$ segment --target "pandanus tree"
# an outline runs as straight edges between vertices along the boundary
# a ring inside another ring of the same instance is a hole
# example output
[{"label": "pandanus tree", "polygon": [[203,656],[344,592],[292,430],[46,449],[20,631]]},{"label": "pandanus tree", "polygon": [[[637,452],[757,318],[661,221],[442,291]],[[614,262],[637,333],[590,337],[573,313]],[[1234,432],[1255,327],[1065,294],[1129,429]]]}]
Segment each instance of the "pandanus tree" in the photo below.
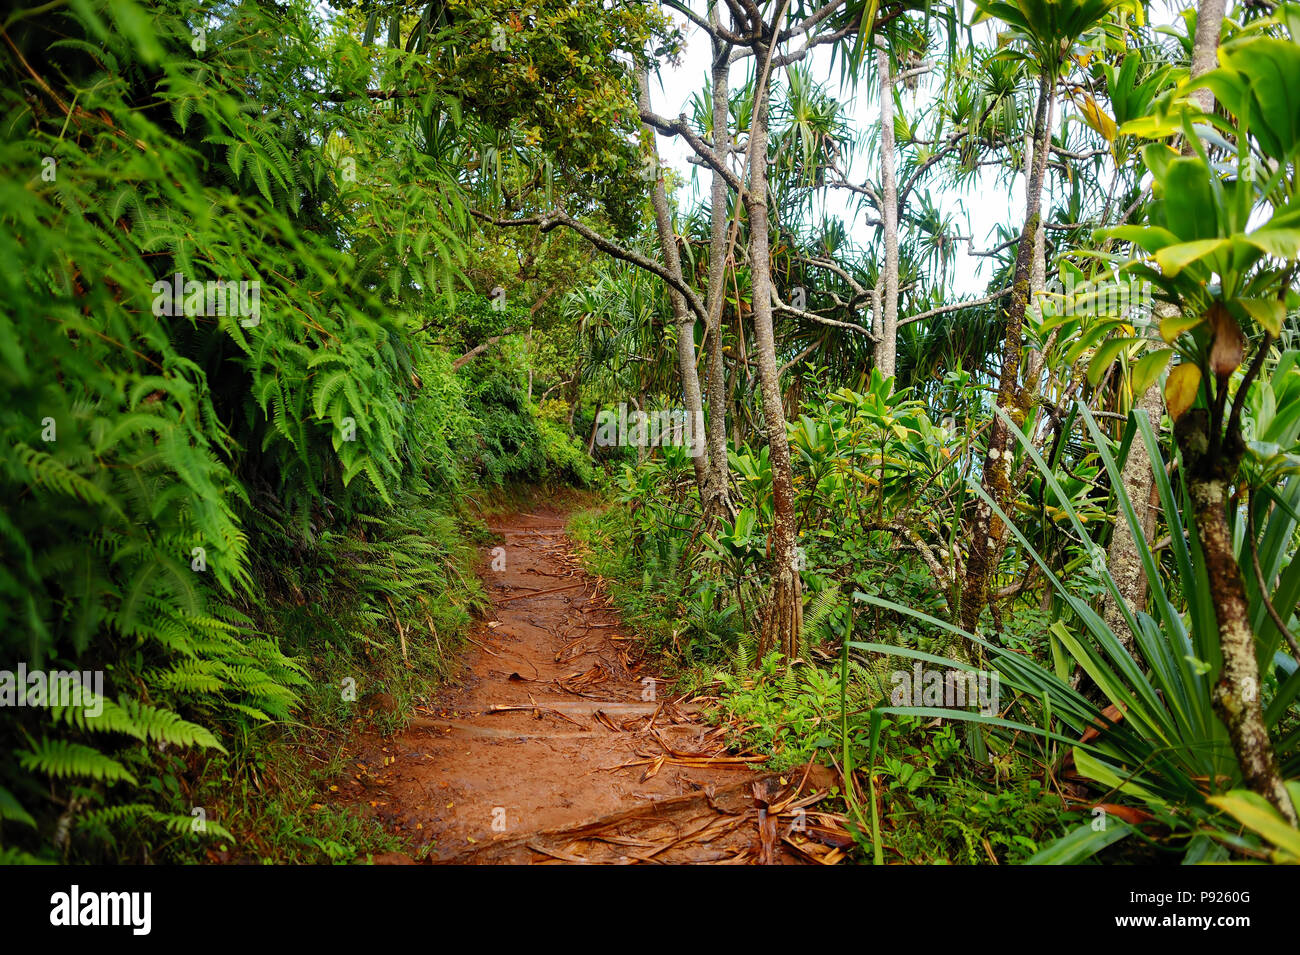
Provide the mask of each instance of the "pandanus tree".
[{"label": "pandanus tree", "polygon": [[[598,400],[632,394],[642,404],[644,396],[670,393],[676,384],[675,363],[666,361],[664,351],[656,348],[668,309],[660,286],[656,287],[649,274],[612,260],[603,266],[602,274],[593,282],[566,295],[560,306],[561,312],[576,329],[582,363],[575,374],[586,392]],[[590,439],[594,441],[597,423],[593,421]]]},{"label": "pandanus tree", "polygon": [[802,586],[796,563],[797,513],[786,418],[780,384],[773,324],[773,293],[768,183],[768,146],[771,72],[785,6],[767,21],[756,7],[747,14],[743,29],[757,37],[752,45],[758,78],[747,153],[748,179],[743,195],[750,231],[750,258],[753,305],[753,323],[761,385],[762,405],[772,463],[774,512],[771,534],[772,590],[761,624],[760,653],[776,646],[789,660],[795,656],[802,629]]},{"label": "pandanus tree", "polygon": [[[1033,341],[1025,361],[1024,386],[1040,396],[1025,426],[1040,447],[1069,438],[1058,433],[1064,421],[1061,411],[1078,394],[1113,421],[1139,405],[1158,428],[1162,409],[1158,387],[1148,387],[1157,376],[1149,342],[1135,336],[1099,347],[1109,330],[1142,325],[1147,305],[1139,288],[1110,281],[1114,264],[1125,257],[1114,250],[1115,241],[1093,231],[1140,218],[1150,191],[1141,187],[1147,172],[1141,161],[1141,140],[1119,130],[1132,120],[1149,114],[1155,101],[1173,85],[1179,73],[1161,48],[1129,34],[1122,38],[1097,36],[1089,50],[1073,57],[1084,68],[1063,83],[1071,109],[1052,141],[1049,170],[1058,169],[1059,194],[1038,235],[1052,233],[1052,264],[1065,295],[1049,293],[1031,300]],[[1134,612],[1145,609],[1147,585],[1135,541],[1125,521],[1115,521],[1106,559],[1124,602]],[[1157,509],[1152,504],[1152,467],[1144,448],[1134,441],[1123,465],[1123,484],[1138,511],[1145,541],[1155,542]],[[1118,602],[1103,594],[1103,614],[1109,627],[1130,647],[1134,641]],[[1035,251],[1035,296],[1049,271],[1041,241]],[[1023,458],[1018,474],[1029,472],[1029,461]],[[1083,377],[1074,372],[1079,362],[1087,368]]]},{"label": "pandanus tree", "polygon": [[1291,310],[1300,302],[1293,287],[1300,253],[1300,119],[1300,45],[1290,39],[1255,36],[1227,44],[1219,54],[1220,66],[1191,85],[1211,90],[1228,115],[1202,112],[1190,96],[1176,102],[1168,115],[1145,124],[1149,134],[1163,138],[1179,132],[1192,149],[1184,156],[1162,142],[1146,147],[1145,160],[1154,177],[1156,197],[1148,225],[1117,228],[1116,236],[1133,242],[1144,254],[1128,271],[1151,282],[1175,310],[1160,322],[1160,333],[1179,360],[1169,371],[1165,388],[1198,542],[1213,602],[1221,659],[1208,661],[1220,673],[1213,697],[1216,711],[1227,729],[1246,784],[1294,825],[1298,816],[1279,774],[1263,711],[1259,660],[1271,661],[1286,632],[1285,622],[1257,628],[1255,606],[1269,599],[1264,591],[1252,600],[1241,570],[1227,513],[1230,497],[1251,490],[1241,484],[1241,465],[1249,450],[1243,435],[1243,409]]},{"label": "pandanus tree", "polygon": [[[1012,44],[1000,55],[1028,60],[1038,77],[1038,93],[1032,128],[1032,163],[1026,183],[1026,214],[1018,242],[1009,301],[1004,311],[1005,325],[996,405],[1008,414],[993,416],[980,479],[985,492],[1004,512],[1011,501],[1014,456],[1010,428],[1024,425],[1032,399],[1031,390],[1020,386],[1020,369],[1026,311],[1030,301],[1034,248],[1042,226],[1041,195],[1050,142],[1049,111],[1054,89],[1070,59],[1075,43],[1121,5],[1113,0],[975,0],[980,18],[996,17],[1008,26],[1007,38]],[[981,613],[988,602],[989,587],[1006,526],[984,499],[975,504],[960,612],[963,629],[975,633]]]},{"label": "pandanus tree", "polygon": [[[706,33],[712,47],[712,141],[706,141],[683,115],[673,118],[656,114],[643,99],[640,119],[660,134],[682,138],[712,174],[710,271],[704,299],[668,264],[660,273],[681,294],[685,305],[705,321],[706,333],[717,348],[721,315],[725,300],[725,270],[736,247],[740,210],[745,213],[754,363],[758,371],[762,415],[772,472],[773,515],[769,538],[771,591],[760,624],[760,651],[779,650],[788,660],[796,656],[802,625],[802,592],[800,575],[796,568],[798,520],[774,320],[780,303],[773,273],[773,252],[781,234],[773,228],[774,211],[769,178],[772,85],[779,71],[805,60],[815,46],[837,43],[849,36],[869,37],[878,13],[878,3],[833,2],[826,4],[729,2],[725,18],[720,5],[709,3],[703,15],[680,2],[667,4]],[[740,128],[733,128],[728,89],[732,65],[747,62],[752,66],[752,93],[743,151],[738,149]],[[710,351],[708,362],[709,395],[721,394],[721,357]],[[671,224],[656,216],[664,251],[677,240],[665,234]],[[723,414],[726,406],[711,397],[710,417]],[[739,195],[739,202],[728,216],[727,190]],[[722,430],[710,422],[710,445]]]}]

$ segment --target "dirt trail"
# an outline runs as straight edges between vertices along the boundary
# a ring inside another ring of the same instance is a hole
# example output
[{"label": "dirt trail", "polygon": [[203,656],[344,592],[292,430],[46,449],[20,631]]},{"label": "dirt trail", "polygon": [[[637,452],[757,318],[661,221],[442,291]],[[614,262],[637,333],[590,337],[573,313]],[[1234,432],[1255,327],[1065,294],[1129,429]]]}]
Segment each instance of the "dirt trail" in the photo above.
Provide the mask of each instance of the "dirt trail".
[{"label": "dirt trail", "polygon": [[636,646],[572,552],[562,512],[542,508],[533,513],[502,517],[492,527],[505,549],[486,552],[482,572],[493,606],[492,616],[476,628],[462,677],[430,706],[420,708],[407,730],[389,739],[370,739],[354,762],[361,771],[348,779],[355,804],[420,845],[432,842],[431,862],[755,863],[839,860],[840,833],[825,839],[815,809],[827,782],[823,771],[799,772],[783,777],[754,771],[743,757],[725,752],[720,731],[700,721],[696,704],[664,697],[665,687],[640,665]]}]

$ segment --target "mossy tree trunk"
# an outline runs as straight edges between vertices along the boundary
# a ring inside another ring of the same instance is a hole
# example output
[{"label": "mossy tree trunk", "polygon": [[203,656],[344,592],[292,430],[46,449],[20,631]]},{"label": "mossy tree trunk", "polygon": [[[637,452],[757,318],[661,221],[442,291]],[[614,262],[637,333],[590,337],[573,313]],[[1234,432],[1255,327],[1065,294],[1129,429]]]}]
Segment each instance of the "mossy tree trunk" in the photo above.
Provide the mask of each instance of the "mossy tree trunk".
[{"label": "mossy tree trunk", "polygon": [[[1032,169],[1026,187],[1026,219],[1018,244],[1011,297],[1005,313],[1005,328],[997,407],[1006,412],[1017,426],[1022,426],[1028,413],[1028,394],[1020,385],[1019,378],[1024,320],[1031,292],[1032,266],[1037,233],[1041,228],[1041,192],[1046,169],[1050,130],[1048,116],[1053,80],[1049,72],[1041,77],[1034,124]],[[989,589],[1000,540],[1007,529],[986,502],[979,500],[975,506],[961,599],[961,624],[969,632],[974,633],[989,596]],[[1005,511],[1012,498],[1011,480],[1014,442],[1007,423],[996,414],[990,426],[988,445],[981,476],[983,491]]]},{"label": "mossy tree trunk", "polygon": [[1295,826],[1298,820],[1279,772],[1260,702],[1260,676],[1247,596],[1226,516],[1227,499],[1245,449],[1238,430],[1231,425],[1216,449],[1212,438],[1219,426],[1203,408],[1184,413],[1177,423],[1175,432],[1185,469],[1185,477],[1210,584],[1222,655],[1222,671],[1213,692],[1214,709],[1226,727],[1246,785],[1267,799]]}]

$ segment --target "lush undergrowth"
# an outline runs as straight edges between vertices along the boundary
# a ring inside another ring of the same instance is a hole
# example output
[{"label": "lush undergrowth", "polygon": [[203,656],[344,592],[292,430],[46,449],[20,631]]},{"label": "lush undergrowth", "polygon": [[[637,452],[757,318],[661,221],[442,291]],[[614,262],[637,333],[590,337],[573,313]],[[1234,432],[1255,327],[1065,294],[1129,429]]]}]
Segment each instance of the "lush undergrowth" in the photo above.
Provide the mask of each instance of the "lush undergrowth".
[{"label": "lush undergrowth", "polygon": [[[1119,476],[1125,452],[1138,440],[1160,462],[1160,437],[1143,418],[1109,439],[1085,409],[1079,417],[1094,450],[1059,477],[1037,457],[1040,501],[1019,510],[1016,541],[997,578],[1002,595],[974,634],[954,625],[952,514],[960,513],[965,439],[932,425],[921,405],[874,375],[869,392],[836,391],[790,427],[790,443],[801,455],[795,485],[801,520],[799,568],[805,593],[800,643],[794,660],[758,654],[758,613],[768,581],[764,559],[772,517],[772,482],[765,454],[743,447],[730,451],[736,510],[707,532],[686,454],[675,447],[621,468],[605,508],[583,514],[573,523],[592,571],[609,580],[618,606],[675,674],[682,690],[717,698],[714,714],[739,745],[769,757],[765,764],[780,771],[813,759],[841,770],[844,802],[864,859],[918,862],[1215,861],[1272,857],[1246,797],[1232,787],[1236,767],[1222,725],[1213,718],[1203,661],[1213,652],[1215,631],[1181,526],[1186,505],[1160,467],[1154,471],[1173,545],[1160,554],[1135,533],[1153,594],[1151,612],[1134,615],[1135,648],[1126,647],[1097,609],[1117,589],[1111,567],[1095,554],[1111,528],[1096,516],[1113,507],[1136,523]],[[1285,774],[1296,774],[1295,662],[1269,648],[1263,668],[1267,715]],[[1276,579],[1295,543],[1296,517],[1290,504],[1261,519],[1260,548],[1269,560],[1262,579]],[[1288,360],[1268,387],[1291,389],[1293,370]],[[1285,572],[1277,599],[1291,607],[1293,572]],[[1082,474],[1106,474],[1113,498]]]},{"label": "lush undergrowth", "polygon": [[300,705],[288,721],[240,726],[231,758],[198,760],[186,784],[186,797],[231,831],[234,841],[206,846],[205,857],[217,861],[332,862],[363,859],[369,854],[406,848],[372,819],[331,805],[326,792],[346,771],[355,736],[365,732],[390,733],[402,727],[416,704],[430,699],[452,671],[462,637],[483,600],[476,566],[479,544],[487,539],[479,517],[446,501],[411,498],[393,510],[328,536],[292,562],[274,556],[266,561],[265,592],[256,613],[260,629],[280,634],[280,646],[301,663],[308,683],[300,693]]},{"label": "lush undergrowth", "polygon": [[[617,608],[658,656],[679,692],[717,697],[710,717],[728,726],[735,746],[770,757],[762,767],[780,771],[813,760],[832,766],[841,765],[846,747],[855,767],[871,765],[871,727],[866,715],[871,706],[888,702],[889,683],[880,679],[877,665],[864,659],[852,661],[843,721],[839,665],[829,654],[814,649],[807,661],[789,669],[778,668],[775,656],[755,667],[753,638],[738,632],[734,605],[714,611],[687,569],[664,575],[640,558],[634,546],[634,521],[623,507],[609,504],[576,514],[570,527],[590,572],[605,578]],[[902,718],[886,723],[874,751],[885,861],[967,864],[1024,862],[1079,820],[1041,782],[1037,768],[1027,760],[1010,760],[995,766],[969,760],[961,729],[950,723]],[[870,859],[870,836],[860,828],[859,858]],[[849,809],[843,793],[834,800],[841,810]]]}]

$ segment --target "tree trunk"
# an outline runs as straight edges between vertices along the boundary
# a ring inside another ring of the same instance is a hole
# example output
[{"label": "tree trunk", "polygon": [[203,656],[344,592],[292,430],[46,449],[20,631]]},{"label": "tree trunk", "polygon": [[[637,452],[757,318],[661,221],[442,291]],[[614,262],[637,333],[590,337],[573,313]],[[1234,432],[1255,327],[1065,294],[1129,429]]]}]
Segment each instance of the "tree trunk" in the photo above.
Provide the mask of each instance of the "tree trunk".
[{"label": "tree trunk", "polygon": [[[1107,554],[1107,563],[1118,590],[1132,611],[1146,609],[1147,583],[1138,555],[1137,546],[1125,520],[1118,520]],[[1155,540],[1156,514],[1152,505],[1154,482],[1153,465],[1142,442],[1134,440],[1122,474],[1122,483],[1142,522],[1143,533],[1148,544]],[[1216,52],[1223,18],[1226,12],[1226,0],[1204,0],[1199,4],[1190,75],[1193,80],[1217,67]],[[1133,636],[1117,603],[1107,592],[1103,602],[1102,617],[1129,651],[1133,653]],[[1159,382],[1154,382],[1138,400],[1138,407],[1146,411],[1154,427],[1158,428],[1164,410]],[[1214,107],[1214,95],[1207,87],[1192,92],[1192,97],[1203,111],[1210,112]],[[1177,313],[1176,307],[1160,302],[1155,309],[1157,319]],[[1183,155],[1190,155],[1192,151],[1189,143],[1183,142]]]},{"label": "tree trunk", "polygon": [[[797,655],[802,628],[801,580],[796,568],[796,544],[797,522],[790,453],[774,343],[769,225],[767,202],[768,86],[761,80],[756,95],[751,126],[749,181],[745,202],[749,220],[754,330],[763,406],[773,480],[774,514],[770,545],[773,578],[771,594],[761,622],[760,656],[774,649],[781,651],[787,662]],[[768,47],[756,43],[757,61],[760,67],[768,60]]]},{"label": "tree trunk", "polygon": [[[669,291],[676,328],[678,368],[691,437],[691,451],[697,489],[702,501],[707,500],[710,481],[706,436],[703,432],[703,407],[696,362],[694,335],[696,320],[684,297],[670,286]],[[651,190],[651,200],[665,266],[671,275],[679,281],[683,279],[680,259],[658,155],[654,129],[650,133],[655,178]],[[651,108],[646,64],[642,61],[637,70],[637,77],[640,107],[648,112]]]},{"label": "tree trunk", "polygon": [[599,408],[594,409],[592,426],[589,434],[589,438],[587,444],[587,452],[588,456],[592,456],[594,452],[595,442],[597,435],[600,419]]},{"label": "tree trunk", "polygon": [[896,376],[899,271],[898,232],[898,192],[895,169],[895,153],[893,101],[893,82],[889,54],[883,37],[877,36],[877,69],[880,87],[880,100],[882,216],[885,251],[883,310],[880,341],[876,343],[875,365],[886,378]]},{"label": "tree trunk", "polygon": [[[1222,450],[1215,460],[1208,455],[1211,430],[1222,426],[1201,409],[1186,412],[1174,426],[1210,584],[1223,661],[1221,674],[1212,694],[1216,712],[1227,729],[1246,786],[1272,803],[1293,826],[1298,826],[1297,812],[1282,781],[1262,711],[1256,641],[1249,615],[1249,603],[1225,513],[1229,488],[1236,476],[1245,450],[1239,431],[1232,429],[1224,435]],[[1217,47],[1227,0],[1204,0],[1199,4],[1190,75],[1193,79],[1215,68]],[[1192,93],[1200,108],[1207,112],[1214,108],[1214,96],[1207,88]],[[1226,379],[1220,379],[1220,388],[1226,387]]]},{"label": "tree trunk", "polygon": [[[1023,425],[1028,411],[1028,390],[1020,388],[1019,377],[1023,324],[1030,293],[1032,262],[1037,232],[1041,227],[1041,194],[1048,150],[1048,109],[1053,83],[1046,73],[1041,79],[1034,125],[1032,172],[1026,186],[1026,219],[1018,245],[1011,298],[1006,314],[1005,336],[997,402],[1017,426]],[[963,628],[972,633],[976,631],[981,613],[987,603],[995,556],[1006,527],[985,501],[979,500],[975,509],[961,603],[961,620]],[[985,493],[1005,511],[1011,499],[1012,440],[1008,425],[996,414],[991,423],[988,447],[982,470],[982,485]]]},{"label": "tree trunk", "polygon": [[1199,409],[1185,413],[1176,424],[1175,432],[1185,468],[1187,485],[1210,583],[1223,660],[1221,676],[1213,691],[1214,709],[1226,727],[1246,785],[1269,801],[1295,826],[1298,818],[1279,773],[1262,711],[1255,636],[1249,620],[1249,605],[1225,512],[1229,486],[1236,474],[1245,448],[1239,434],[1226,434],[1222,451],[1215,459],[1208,454],[1211,427],[1207,411]]},{"label": "tree trunk", "polygon": [[[1226,14],[1227,0],[1200,0],[1197,11],[1197,22],[1190,67],[1190,78],[1195,79],[1217,67],[1217,48],[1224,18]],[[1213,93],[1207,88],[1193,92],[1192,97],[1208,112],[1213,106],[1214,100]],[[1205,103],[1208,96],[1208,107]]]},{"label": "tree trunk", "polygon": [[882,314],[883,308],[883,295],[879,280],[871,290],[872,334],[876,344],[876,348],[880,349],[883,338],[883,318]]},{"label": "tree trunk", "polygon": [[[732,512],[726,430],[727,390],[722,349],[722,318],[725,306],[726,259],[728,242],[727,183],[718,170],[712,172],[711,192],[710,253],[707,296],[706,361],[707,389],[709,402],[707,428],[709,464],[709,483],[702,503],[705,531],[714,531],[719,515]],[[715,41],[712,77],[713,149],[724,163],[728,161],[731,144],[729,102],[729,46]],[[717,8],[714,4],[710,9],[711,20],[717,21]]]},{"label": "tree trunk", "polygon": [[[1136,541],[1126,520],[1119,516],[1107,552],[1107,566],[1121,596],[1133,613],[1146,609],[1147,602],[1147,582]],[[1137,514],[1145,541],[1149,544],[1153,541],[1156,524],[1155,508],[1151,505],[1154,477],[1152,462],[1140,437],[1134,436],[1121,476],[1121,482]],[[1102,618],[1128,651],[1133,654],[1133,636],[1121,608],[1108,591],[1103,599]],[[1154,385],[1139,397],[1137,408],[1145,412],[1157,431],[1163,412],[1163,403],[1158,383]]]},{"label": "tree trunk", "polygon": [[[1030,311],[1036,318],[1041,317],[1041,294],[1046,290],[1046,229],[1040,227],[1035,233],[1030,286]],[[1033,347],[1028,353],[1026,365],[1025,384],[1032,394],[1038,394],[1044,356],[1044,351]],[[1031,141],[1027,150],[1025,171],[1026,183],[1032,178],[1034,159],[1036,152]],[[1047,117],[1047,142],[1050,142],[1054,119],[1054,98],[1049,97]],[[1046,184],[1041,182],[1039,201],[1041,206],[1041,187]],[[1051,347],[1049,342],[1044,345],[1045,349]]]}]

